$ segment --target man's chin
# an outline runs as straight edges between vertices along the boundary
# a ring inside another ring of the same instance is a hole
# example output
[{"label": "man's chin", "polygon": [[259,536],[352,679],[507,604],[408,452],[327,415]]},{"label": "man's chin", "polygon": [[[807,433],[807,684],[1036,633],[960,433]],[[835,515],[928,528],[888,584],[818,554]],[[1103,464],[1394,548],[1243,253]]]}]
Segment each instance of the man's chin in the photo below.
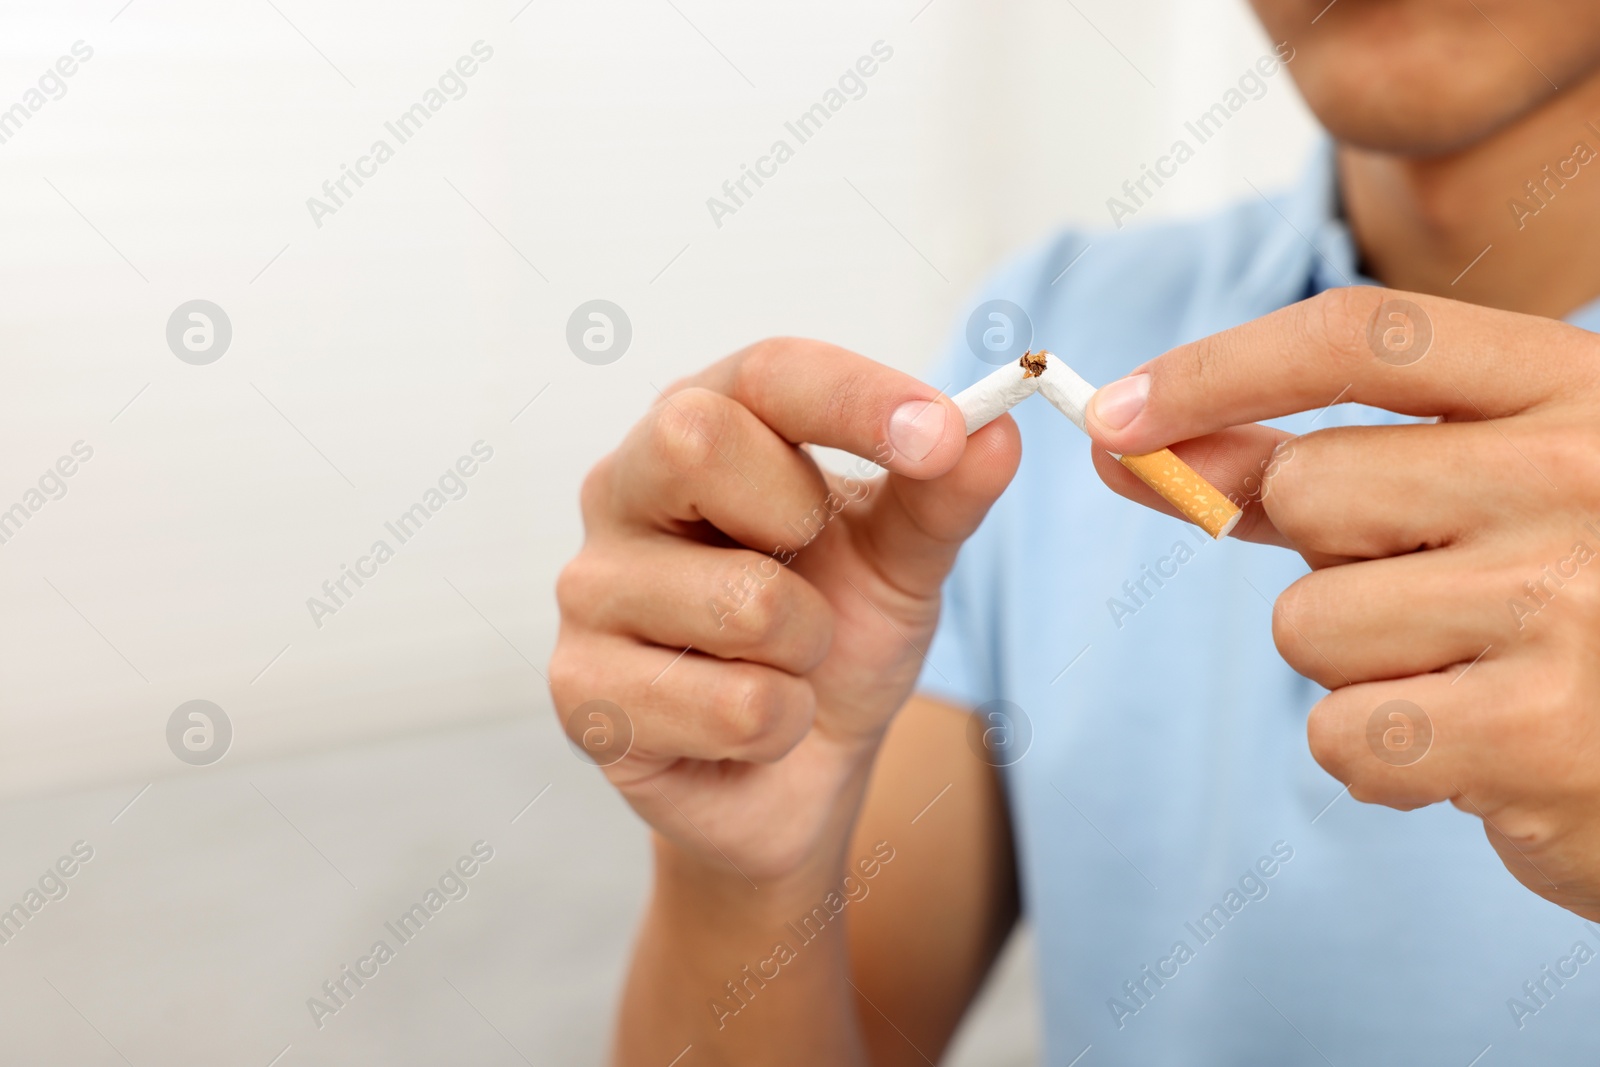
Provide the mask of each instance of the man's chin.
[{"label": "man's chin", "polygon": [[1445,157],[1467,150],[1484,140],[1511,121],[1509,117],[1499,122],[1449,121],[1419,122],[1416,113],[1374,114],[1371,110],[1353,114],[1319,112],[1318,118],[1333,139],[1341,144],[1367,152],[1417,159]]},{"label": "man's chin", "polygon": [[1418,77],[1357,79],[1343,76],[1324,80],[1311,75],[1301,78],[1301,92],[1318,120],[1338,142],[1368,151],[1418,158],[1444,156],[1462,151],[1490,138],[1545,102],[1556,92],[1543,82],[1510,90],[1503,80],[1498,87],[1463,85],[1459,76],[1452,87],[1442,73],[1439,81],[1427,85]]}]

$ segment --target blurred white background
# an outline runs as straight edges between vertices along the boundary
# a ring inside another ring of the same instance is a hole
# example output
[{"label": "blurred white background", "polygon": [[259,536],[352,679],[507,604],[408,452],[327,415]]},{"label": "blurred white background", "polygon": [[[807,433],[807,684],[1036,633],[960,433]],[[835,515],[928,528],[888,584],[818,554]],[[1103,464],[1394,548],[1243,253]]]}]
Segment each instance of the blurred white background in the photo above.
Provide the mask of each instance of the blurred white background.
[{"label": "blurred white background", "polygon": [[[541,675],[556,633],[553,580],[582,537],[574,501],[580,478],[673,379],[766,334],[816,335],[916,372],[935,360],[977,282],[1010,252],[1061,225],[1107,226],[1106,201],[1268,47],[1239,0],[862,0],[767,4],[672,0],[313,4],[300,0],[72,0],[0,9],[0,509],[23,505],[0,546],[0,907],[8,906],[80,838],[96,856],[0,953],[4,1064],[599,1063],[626,945],[647,880],[643,831],[560,736]],[[1207,208],[1293,179],[1314,136],[1301,104],[1280,78],[1169,184],[1135,224]],[[471,891],[321,1030],[304,1002],[478,839],[497,849]],[[705,204],[881,40],[893,57],[749,202],[717,226]],[[1020,938],[954,1058],[959,1062],[1031,1062],[1028,948]],[[612,300],[632,321],[632,345],[615,363],[590,366],[567,349],[567,318],[590,299]],[[189,767],[168,748],[168,717],[195,698],[223,708],[234,734],[222,762]],[[233,339],[215,362],[192,366],[168,348],[168,316],[195,298],[222,308]],[[403,546],[385,529],[480,440],[494,456]],[[319,628],[306,603],[382,537],[397,552]],[[476,71],[404,145],[386,129],[480,41]],[[395,154],[318,225],[306,203],[382,137]],[[94,454],[36,511],[40,477],[81,440]],[[77,42],[93,54],[31,111],[29,92]]]}]

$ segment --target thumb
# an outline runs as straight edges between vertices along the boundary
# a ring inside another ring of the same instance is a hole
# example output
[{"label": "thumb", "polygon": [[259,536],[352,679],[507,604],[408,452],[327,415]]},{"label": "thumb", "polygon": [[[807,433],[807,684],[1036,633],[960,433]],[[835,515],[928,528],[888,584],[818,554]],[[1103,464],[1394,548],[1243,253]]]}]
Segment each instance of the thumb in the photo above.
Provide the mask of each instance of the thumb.
[{"label": "thumb", "polygon": [[858,549],[868,563],[889,583],[912,597],[934,598],[953,565],[959,548],[976,530],[992,505],[1013,478],[1021,458],[1021,438],[1015,421],[1006,414],[967,437],[964,450],[953,467],[936,478],[920,480],[891,472],[855,534]]}]

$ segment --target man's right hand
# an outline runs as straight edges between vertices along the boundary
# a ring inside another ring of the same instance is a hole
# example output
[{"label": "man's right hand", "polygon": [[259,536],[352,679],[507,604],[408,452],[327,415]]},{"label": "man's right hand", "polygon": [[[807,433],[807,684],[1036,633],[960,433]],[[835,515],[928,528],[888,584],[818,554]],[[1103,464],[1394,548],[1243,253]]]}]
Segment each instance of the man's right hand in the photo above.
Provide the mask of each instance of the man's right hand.
[{"label": "man's right hand", "polygon": [[[584,725],[568,721],[587,700],[605,699],[623,708],[634,728],[631,750],[605,773],[655,831],[670,858],[714,879],[766,885],[806,874],[835,880],[877,745],[916,681],[937,619],[940,588],[957,551],[1013,476],[1021,453],[1016,424],[1005,416],[966,439],[956,405],[932,387],[859,355],[820,342],[782,339],[760,342],[671,387],[583,484],[586,544],[559,577],[561,629],[549,672],[556,710],[577,742]],[[872,459],[890,472],[876,481],[823,474],[801,444],[830,446]]]}]

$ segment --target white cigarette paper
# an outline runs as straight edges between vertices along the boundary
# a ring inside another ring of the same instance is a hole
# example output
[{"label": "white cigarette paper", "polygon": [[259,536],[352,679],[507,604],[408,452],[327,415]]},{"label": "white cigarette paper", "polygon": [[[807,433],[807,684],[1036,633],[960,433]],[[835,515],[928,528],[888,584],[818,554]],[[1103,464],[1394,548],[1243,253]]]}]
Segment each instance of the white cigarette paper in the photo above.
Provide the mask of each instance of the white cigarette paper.
[{"label": "white cigarette paper", "polygon": [[1039,389],[1041,378],[1029,374],[1018,364],[1007,364],[952,398],[964,416],[966,434],[970,435],[1009,410]]},{"label": "white cigarette paper", "polygon": [[[1053,354],[1042,350],[1024,354],[1018,363],[1005,365],[952,398],[963,415],[968,436],[1037,391],[1087,434],[1086,408],[1096,389]],[[1243,516],[1241,510],[1168,449],[1141,456],[1117,456],[1118,460],[1183,514],[1218,540],[1228,534]]]},{"label": "white cigarette paper", "polygon": [[1059,358],[1047,353],[1042,353],[1047,359],[1046,368],[1039,378],[1039,391],[1047,401],[1068,417],[1080,429],[1087,434],[1086,415],[1087,405],[1097,389],[1082,378]]},{"label": "white cigarette paper", "polygon": [[1027,354],[1020,362],[1006,364],[952,398],[964,416],[966,432],[969,436],[1037,391],[1081,429],[1087,432],[1085,411],[1089,400],[1096,390],[1058,357],[1043,350]]}]

